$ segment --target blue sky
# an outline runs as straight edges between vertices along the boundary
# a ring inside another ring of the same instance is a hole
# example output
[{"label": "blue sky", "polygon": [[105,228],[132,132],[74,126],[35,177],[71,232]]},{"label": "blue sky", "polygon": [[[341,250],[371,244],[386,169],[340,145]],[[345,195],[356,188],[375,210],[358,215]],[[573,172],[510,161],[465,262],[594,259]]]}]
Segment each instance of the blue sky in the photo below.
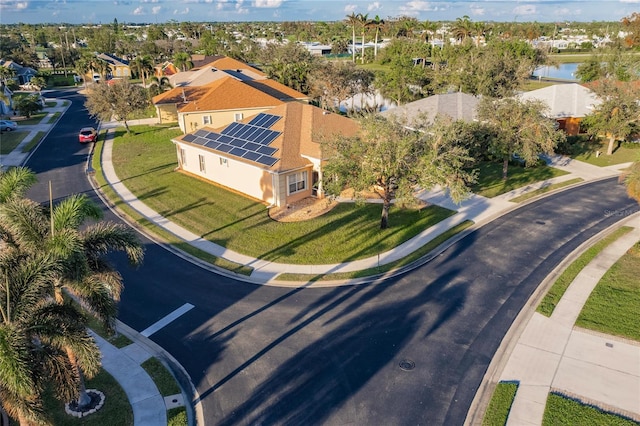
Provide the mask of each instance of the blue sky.
[{"label": "blue sky", "polygon": [[121,23],[160,23],[172,20],[179,21],[334,21],[343,19],[352,12],[361,13],[386,19],[390,17],[411,16],[423,21],[453,20],[466,15],[474,21],[535,21],[542,22],[565,21],[618,21],[622,18],[640,10],[640,0],[539,0],[521,1],[517,0],[435,1],[409,0],[371,1],[349,0],[0,0],[0,23],[55,23],[88,24],[111,23],[115,18]]}]

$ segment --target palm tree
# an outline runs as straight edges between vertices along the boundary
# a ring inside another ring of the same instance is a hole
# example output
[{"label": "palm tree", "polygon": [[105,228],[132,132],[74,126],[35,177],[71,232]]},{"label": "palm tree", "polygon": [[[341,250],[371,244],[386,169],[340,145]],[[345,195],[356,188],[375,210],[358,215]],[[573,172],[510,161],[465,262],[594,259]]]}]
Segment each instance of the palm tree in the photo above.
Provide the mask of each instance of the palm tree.
[{"label": "palm tree", "polygon": [[628,195],[632,198],[636,200],[640,203],[640,160],[633,163],[629,169],[621,176],[621,179],[624,183],[626,187]]},{"label": "palm tree", "polygon": [[24,167],[16,167],[8,169],[7,171],[0,171],[0,204],[3,204],[12,198],[24,196],[29,188],[36,182],[36,174],[29,169]]},{"label": "palm tree", "polygon": [[353,12],[349,15],[347,15],[347,21],[348,25],[350,25],[352,29],[352,62],[356,63],[355,62],[355,54],[356,34],[355,29],[359,22],[359,20],[360,14],[355,14],[355,12]]},{"label": "palm tree", "polygon": [[463,42],[470,38],[473,33],[473,25],[469,17],[465,15],[463,18],[456,18],[455,24],[453,25],[452,30],[453,36],[459,41]]},{"label": "palm tree", "polygon": [[371,25],[374,29],[375,28],[374,51],[374,59],[377,58],[378,44],[378,39],[380,31],[384,30],[386,26],[386,22],[377,15],[376,15],[374,19],[371,21]]},{"label": "palm tree", "polygon": [[76,371],[64,348],[72,348],[76,356],[76,364],[93,376],[100,368],[100,353],[92,337],[88,334],[82,314],[71,303],[58,304],[50,296],[52,283],[59,271],[59,263],[50,255],[26,253],[10,245],[4,245],[0,251],[0,349],[0,402],[4,410],[23,425],[48,423],[42,408],[41,394],[47,383],[51,383],[57,397],[63,400],[76,399],[78,392],[78,378]]},{"label": "palm tree", "polygon": [[371,24],[371,22],[368,18],[368,14],[359,14],[357,15],[358,23],[362,31],[361,59],[361,63],[364,63],[365,47],[365,33]]},{"label": "palm tree", "polygon": [[146,87],[146,78],[153,70],[153,63],[151,59],[148,55],[140,56],[136,57],[132,62],[131,60],[131,65],[133,69],[142,79],[143,87]]},{"label": "palm tree", "polygon": [[[0,210],[0,232],[11,235],[11,243],[23,251],[36,253],[41,252],[50,254],[61,263],[61,268],[52,286],[52,293],[57,303],[61,305],[65,303],[64,293],[71,294],[83,307],[100,321],[108,331],[113,331],[117,310],[117,303],[123,288],[122,277],[104,257],[111,252],[124,252],[132,264],[139,265],[142,261],[144,251],[134,231],[123,225],[107,222],[99,222],[86,226],[87,219],[99,220],[102,216],[102,212],[85,194],[69,196],[48,211],[34,201],[26,199],[12,199],[10,203],[5,203]],[[75,362],[77,357],[72,347],[67,347],[67,355],[76,369],[79,378],[78,405],[82,407],[91,401],[84,387],[83,368]]]},{"label": "palm tree", "polygon": [[471,27],[473,31],[472,34],[475,35],[476,39],[476,47],[479,47],[481,37],[486,37],[487,32],[491,29],[490,25],[484,22],[476,22],[471,24]]},{"label": "palm tree", "polygon": [[189,69],[193,67],[193,62],[191,61],[191,57],[188,53],[184,52],[176,52],[173,57],[173,63],[175,66],[183,71],[187,71]]}]

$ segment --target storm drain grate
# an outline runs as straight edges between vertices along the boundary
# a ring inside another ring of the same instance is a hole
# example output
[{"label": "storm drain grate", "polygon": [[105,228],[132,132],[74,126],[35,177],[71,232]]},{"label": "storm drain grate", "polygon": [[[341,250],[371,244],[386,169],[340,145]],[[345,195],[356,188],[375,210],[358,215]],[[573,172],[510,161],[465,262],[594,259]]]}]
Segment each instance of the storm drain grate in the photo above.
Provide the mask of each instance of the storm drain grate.
[{"label": "storm drain grate", "polygon": [[410,371],[414,369],[415,367],[415,362],[411,360],[407,359],[400,361],[399,366],[402,370],[406,371]]}]

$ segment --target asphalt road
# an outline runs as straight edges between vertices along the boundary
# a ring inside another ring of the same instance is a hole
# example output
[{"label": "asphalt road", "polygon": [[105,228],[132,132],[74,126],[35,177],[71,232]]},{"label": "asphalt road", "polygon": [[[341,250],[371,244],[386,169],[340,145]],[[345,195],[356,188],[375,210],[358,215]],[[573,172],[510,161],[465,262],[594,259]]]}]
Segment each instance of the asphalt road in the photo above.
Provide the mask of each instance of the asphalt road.
[{"label": "asphalt road", "polygon": [[[325,424],[330,425],[461,425],[493,355],[516,315],[545,276],[579,244],[624,217],[616,212],[637,211],[637,203],[629,198],[614,178],[551,195],[500,218],[465,237],[430,262],[410,272],[381,283],[331,288],[288,289],[253,285],[221,276],[189,263],[146,239],[145,265],[133,271],[120,256],[113,257],[126,282],[118,318],[140,332],[187,302],[195,307],[150,337],[184,365],[198,391],[207,425]],[[46,181],[53,180],[60,196],[75,192],[90,191],[82,163],[87,149],[70,136],[89,122],[76,101],[27,164],[39,174],[40,184],[31,192],[34,199],[47,200]]]}]

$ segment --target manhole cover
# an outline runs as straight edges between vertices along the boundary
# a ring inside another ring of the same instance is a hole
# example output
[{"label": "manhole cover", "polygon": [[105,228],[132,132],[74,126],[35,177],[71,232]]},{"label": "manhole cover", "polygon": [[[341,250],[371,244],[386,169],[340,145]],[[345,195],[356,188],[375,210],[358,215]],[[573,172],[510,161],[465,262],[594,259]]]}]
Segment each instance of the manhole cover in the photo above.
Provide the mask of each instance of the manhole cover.
[{"label": "manhole cover", "polygon": [[413,370],[415,367],[415,362],[411,361],[413,360],[406,359],[401,361],[400,361],[399,365],[402,370],[407,371]]}]

